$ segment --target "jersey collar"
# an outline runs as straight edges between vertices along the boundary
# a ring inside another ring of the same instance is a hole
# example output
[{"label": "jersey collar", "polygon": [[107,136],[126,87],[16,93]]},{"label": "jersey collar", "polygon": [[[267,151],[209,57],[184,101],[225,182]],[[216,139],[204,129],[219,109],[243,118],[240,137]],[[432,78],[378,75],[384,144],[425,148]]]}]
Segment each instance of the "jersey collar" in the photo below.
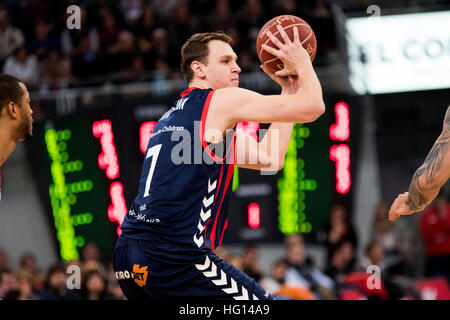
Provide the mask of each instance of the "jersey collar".
[{"label": "jersey collar", "polygon": [[191,87],[181,93],[180,96],[182,98],[190,93],[195,89],[199,89],[196,87]]}]

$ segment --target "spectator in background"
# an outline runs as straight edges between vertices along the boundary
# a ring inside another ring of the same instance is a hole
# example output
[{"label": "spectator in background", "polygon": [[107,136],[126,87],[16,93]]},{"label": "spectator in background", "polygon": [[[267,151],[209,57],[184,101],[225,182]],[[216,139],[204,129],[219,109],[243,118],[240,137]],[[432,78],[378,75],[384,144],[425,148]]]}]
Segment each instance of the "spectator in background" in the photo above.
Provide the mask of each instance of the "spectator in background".
[{"label": "spectator in background", "polygon": [[20,293],[19,291],[19,287],[16,279],[12,272],[8,271],[4,271],[0,272],[0,299],[11,300],[16,300],[18,297]]},{"label": "spectator in background", "polygon": [[303,300],[314,300],[316,299],[312,291],[309,289],[286,285],[286,274],[289,267],[287,263],[284,259],[279,259],[274,262],[272,266],[271,277],[267,277],[262,279],[260,283],[269,293],[278,299]]},{"label": "spectator in background", "polygon": [[31,90],[37,87],[39,79],[39,64],[38,60],[36,56],[32,54],[28,54],[27,50],[25,46],[18,47],[13,54],[7,58],[5,63],[3,67],[3,73],[11,75],[17,78],[22,80],[27,86]]},{"label": "spectator in background", "polygon": [[119,7],[123,15],[123,16],[126,26],[131,27],[129,26],[134,26],[137,22],[142,12],[143,1],[141,0],[120,0]]},{"label": "spectator in background", "polygon": [[321,272],[318,268],[314,266],[313,261],[307,257],[305,245],[301,234],[292,234],[287,237],[285,242],[286,246],[286,261],[289,267],[286,273],[286,285],[292,287],[298,287],[311,290],[313,292],[319,297],[323,299],[333,299],[334,297],[332,290],[334,286],[333,280]]},{"label": "spectator in background", "polygon": [[35,29],[34,38],[28,42],[28,48],[29,52],[33,54],[37,57],[39,61],[42,61],[46,56],[50,50],[57,48],[57,44],[55,36],[51,35],[52,24],[44,19],[38,19],[35,24]]},{"label": "spectator in background", "polygon": [[171,45],[175,52],[179,52],[184,42],[193,34],[197,32],[197,28],[193,23],[188,4],[185,2],[179,2],[173,7],[171,17],[170,23],[168,28],[170,35]]},{"label": "spectator in background", "polygon": [[126,300],[126,298],[123,293],[117,280],[115,273],[113,269],[112,262],[109,262],[106,276],[107,288],[108,292],[111,294],[115,301],[116,300]]},{"label": "spectator in background", "polygon": [[84,274],[83,278],[83,282],[81,290],[81,298],[84,300],[114,300],[114,296],[108,292],[108,287],[107,282],[103,274],[97,270],[92,270]]},{"label": "spectator in background", "polygon": [[158,10],[160,14],[164,19],[169,18],[172,12],[173,7],[178,3],[181,2],[185,2],[185,0],[151,0],[151,5],[158,9]]},{"label": "spectator in background", "polygon": [[350,272],[354,271],[355,265],[355,258],[354,249],[352,243],[347,241],[343,241],[336,245],[336,249],[335,249],[331,258],[331,262],[326,269],[324,273],[334,280],[337,285],[342,282],[344,276]]},{"label": "spectator in background", "polygon": [[106,8],[102,8],[100,12],[101,23],[101,27],[99,33],[100,46],[100,50],[104,53],[108,53],[111,49],[118,41],[119,35],[123,30],[117,24],[116,18],[110,10]]},{"label": "spectator in background", "polygon": [[34,294],[33,287],[33,277],[31,272],[25,269],[21,269],[15,273],[15,276],[18,284],[18,288],[19,294],[17,298],[17,300],[37,300],[37,296]]},{"label": "spectator in background", "polygon": [[425,267],[426,277],[446,277],[448,282],[450,283],[450,206],[446,199],[443,191],[441,190],[431,206],[424,210],[420,218],[420,228],[425,247],[426,259]]},{"label": "spectator in background", "polygon": [[259,252],[257,247],[253,245],[249,245],[244,248],[242,256],[242,271],[252,278],[256,281],[259,282],[262,278],[264,276],[264,272],[259,264]]},{"label": "spectator in background", "polygon": [[405,260],[403,252],[406,251],[409,242],[407,238],[406,230],[398,224],[394,224],[388,220],[389,216],[389,206],[384,202],[380,202],[376,208],[372,228],[372,238],[381,244],[383,248],[385,258],[384,261],[385,266],[391,274],[403,274],[405,271]]},{"label": "spectator in background", "polygon": [[97,244],[92,242],[89,242],[85,244],[85,245],[82,249],[81,260],[84,262],[89,260],[93,260],[100,261],[100,252]]},{"label": "spectator in background", "polygon": [[10,270],[9,263],[9,258],[6,251],[2,248],[0,248],[0,272],[6,271]]},{"label": "spectator in background", "polygon": [[25,44],[25,39],[22,31],[19,29],[11,25],[9,20],[9,16],[6,10],[0,8],[0,67],[2,67],[7,57],[19,48]]},{"label": "spectator in background", "polygon": [[243,263],[243,259],[242,255],[238,254],[229,254],[227,260],[227,261],[238,269],[242,271],[244,267]]},{"label": "spectator in background", "polygon": [[347,209],[343,205],[339,204],[336,204],[331,207],[330,219],[324,229],[326,233],[326,243],[328,254],[328,264],[330,264],[332,256],[337,244],[343,241],[347,241],[351,243],[356,251],[357,243],[357,239],[355,230],[351,221],[351,217]]},{"label": "spectator in background", "polygon": [[361,262],[361,263],[360,267],[361,271],[366,271],[369,266],[374,265],[380,267],[381,271],[383,272],[385,268],[384,260],[385,258],[385,254],[384,249],[380,242],[377,240],[372,240],[367,246],[365,251],[365,255]]},{"label": "spectator in background", "polygon": [[41,75],[40,82],[41,86],[40,89],[44,90],[48,88],[53,90],[67,87],[72,75],[71,69],[71,65],[68,59],[63,58],[62,54],[56,50],[51,50],[47,56],[41,64]]},{"label": "spectator in background", "polygon": [[100,49],[99,36],[97,28],[88,24],[87,15],[85,8],[81,7],[80,25],[81,29],[74,29],[70,30],[67,28],[63,28],[60,34],[60,42],[61,52],[65,55],[70,56],[78,53],[80,49],[81,43],[85,37],[89,42],[89,47],[92,52],[96,54]]},{"label": "spectator in background", "polygon": [[160,22],[160,18],[156,9],[152,6],[147,4],[142,8],[142,14],[139,19],[136,25],[131,29],[136,37],[137,39],[137,44],[141,53],[147,54],[152,48],[151,37],[153,31],[161,26]]},{"label": "spectator in background", "polygon": [[67,288],[67,278],[66,269],[58,264],[51,267],[48,272],[46,280],[45,288],[38,296],[40,300],[78,300],[80,298],[76,292]]},{"label": "spectator in background", "polygon": [[135,36],[130,32],[126,30],[120,32],[118,36],[117,43],[111,46],[110,47],[109,52],[105,56],[106,63],[109,67],[108,69],[109,73],[113,72],[117,72],[124,73],[132,66],[132,62],[137,52],[136,48]]},{"label": "spectator in background", "polygon": [[369,266],[378,266],[380,269],[381,279],[384,284],[389,295],[389,299],[398,299],[404,297],[406,294],[406,289],[403,284],[396,279],[395,275],[391,274],[388,268],[386,268],[385,257],[385,251],[381,243],[377,240],[373,240],[366,246],[365,256],[362,261],[360,268],[360,272],[367,272]]},{"label": "spectator in background", "polygon": [[75,50],[72,54],[72,60],[73,72],[74,76],[81,78],[96,75],[106,70],[102,62],[101,57],[94,47],[92,47],[93,44],[89,36],[85,36],[80,39],[80,42]]},{"label": "spectator in background", "polygon": [[304,9],[300,6],[299,2],[295,0],[282,0],[278,2],[278,7],[277,7],[275,16],[287,14],[296,16],[300,17],[304,17],[305,15]]},{"label": "spectator in background", "polygon": [[225,246],[221,245],[222,246],[217,247],[214,249],[214,253],[220,258],[224,260],[228,261],[230,255],[227,248]]},{"label": "spectator in background", "polygon": [[[150,54],[152,61],[157,61],[155,60],[161,59],[167,62],[170,69],[179,68],[179,54],[172,50],[170,43],[169,34],[167,30],[163,28],[156,28],[152,33],[151,37],[152,49]],[[153,71],[157,67],[156,62],[152,67]]]},{"label": "spectator in background", "polygon": [[20,258],[19,266],[19,271],[29,272],[27,273],[33,274],[37,272],[39,268],[37,266],[36,260],[36,256],[31,252],[25,252]]},{"label": "spectator in background", "polygon": [[41,292],[43,292],[45,288],[46,274],[44,270],[38,269],[32,276],[32,287],[33,293],[36,298],[38,298]]},{"label": "spectator in background", "polygon": [[230,4],[230,0],[223,0],[221,1],[216,1],[215,4],[213,13],[209,15],[207,19],[209,28],[212,30],[216,31],[220,30],[224,31],[235,26],[236,22],[236,19],[231,10]]}]

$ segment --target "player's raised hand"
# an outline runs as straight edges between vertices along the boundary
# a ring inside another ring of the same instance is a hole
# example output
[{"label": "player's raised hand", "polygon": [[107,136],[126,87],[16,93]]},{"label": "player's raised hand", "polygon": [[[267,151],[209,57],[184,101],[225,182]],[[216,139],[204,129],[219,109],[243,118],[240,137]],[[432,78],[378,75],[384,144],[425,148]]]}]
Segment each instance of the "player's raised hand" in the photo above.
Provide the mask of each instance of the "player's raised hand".
[{"label": "player's raised hand", "polygon": [[293,28],[293,40],[291,40],[283,28],[279,25],[277,25],[277,29],[283,39],[283,43],[269,31],[266,32],[271,41],[278,49],[272,47],[265,44],[261,46],[265,50],[281,60],[283,62],[284,68],[276,72],[275,75],[282,77],[292,75],[298,75],[298,70],[306,63],[311,63],[310,57],[307,51],[302,47],[297,26]]},{"label": "player's raised hand", "polygon": [[408,197],[409,193],[405,191],[405,193],[398,195],[391,206],[390,210],[389,211],[389,219],[390,221],[394,221],[402,215],[409,215],[415,212],[414,210],[413,212],[407,202]]},{"label": "player's raised hand", "polygon": [[300,86],[299,77],[295,75],[285,76],[279,76],[275,74],[276,73],[267,68],[263,65],[260,66],[263,70],[269,77],[280,85],[282,89],[282,92],[288,94],[294,94],[298,90]]}]

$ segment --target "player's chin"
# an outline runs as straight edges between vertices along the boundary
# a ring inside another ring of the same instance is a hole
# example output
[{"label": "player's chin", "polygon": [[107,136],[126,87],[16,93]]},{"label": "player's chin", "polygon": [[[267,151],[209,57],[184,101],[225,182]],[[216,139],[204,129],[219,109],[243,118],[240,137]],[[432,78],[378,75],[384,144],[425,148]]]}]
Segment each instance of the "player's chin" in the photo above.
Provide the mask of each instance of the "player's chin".
[{"label": "player's chin", "polygon": [[234,87],[238,87],[239,85],[239,79],[234,79],[232,80],[231,81],[231,85]]}]

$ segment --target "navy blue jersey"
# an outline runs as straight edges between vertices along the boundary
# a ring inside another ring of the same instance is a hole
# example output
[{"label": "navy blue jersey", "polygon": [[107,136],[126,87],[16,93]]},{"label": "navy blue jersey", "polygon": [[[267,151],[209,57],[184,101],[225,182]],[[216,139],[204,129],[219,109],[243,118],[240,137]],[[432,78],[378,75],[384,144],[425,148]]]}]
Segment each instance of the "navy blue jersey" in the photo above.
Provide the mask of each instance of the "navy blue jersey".
[{"label": "navy blue jersey", "polygon": [[122,235],[127,238],[139,240],[163,241],[178,244],[183,247],[192,248],[215,248],[220,244],[227,222],[228,205],[231,192],[234,167],[234,130],[229,131],[224,138],[224,142],[217,145],[208,145],[204,139],[204,125],[209,106],[214,90],[208,89],[189,88],[181,94],[181,98],[159,120],[151,136],[143,165],[138,193],[122,224]]}]

